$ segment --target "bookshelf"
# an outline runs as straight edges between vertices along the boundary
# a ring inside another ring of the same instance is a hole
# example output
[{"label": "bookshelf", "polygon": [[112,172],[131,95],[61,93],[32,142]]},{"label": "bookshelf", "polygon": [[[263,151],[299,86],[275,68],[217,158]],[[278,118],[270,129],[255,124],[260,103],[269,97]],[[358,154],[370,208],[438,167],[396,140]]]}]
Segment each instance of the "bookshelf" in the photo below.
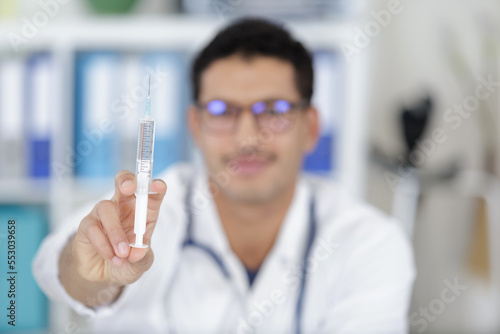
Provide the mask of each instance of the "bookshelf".
[{"label": "bookshelf", "polygon": [[[52,57],[54,66],[52,77],[54,97],[50,117],[56,121],[50,137],[51,146],[50,151],[51,161],[65,161],[68,146],[74,146],[75,98],[75,69],[78,53],[101,50],[132,54],[153,51],[176,52],[184,56],[188,67],[195,52],[205,44],[227,21],[214,17],[177,14],[163,17],[95,17],[75,18],[70,21],[55,20],[39,30],[37,34],[25,44],[20,45],[16,54],[7,38],[0,39],[0,59],[26,57],[39,53],[49,53]],[[368,116],[368,100],[369,50],[363,50],[350,63],[343,66],[342,101],[340,115],[337,119],[335,140],[335,170],[327,175],[337,179],[348,191],[363,198],[368,154],[367,132]],[[0,206],[9,204],[24,205],[34,204],[47,206],[49,226],[52,230],[78,206],[103,195],[113,189],[113,180],[108,178],[103,179],[85,180],[75,177],[73,171],[61,177],[52,176],[40,180],[27,177],[9,178],[0,178]],[[295,36],[304,42],[310,50],[329,51],[336,53],[343,62],[340,46],[342,42],[352,43],[356,21],[349,21],[297,19],[284,21]],[[2,20],[0,24],[0,32],[19,32],[24,26],[17,21]],[[51,329],[63,328],[66,318],[60,314],[70,315],[67,311],[57,309],[52,305],[53,313],[57,312],[58,316],[51,319]]]}]

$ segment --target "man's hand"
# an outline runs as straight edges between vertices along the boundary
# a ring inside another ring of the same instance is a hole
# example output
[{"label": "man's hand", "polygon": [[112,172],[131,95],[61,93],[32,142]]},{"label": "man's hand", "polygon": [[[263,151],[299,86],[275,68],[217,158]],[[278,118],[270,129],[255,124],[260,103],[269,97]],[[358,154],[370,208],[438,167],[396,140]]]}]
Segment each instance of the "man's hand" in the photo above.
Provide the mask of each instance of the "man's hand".
[{"label": "man's hand", "polygon": [[[115,178],[115,193],[111,199],[102,201],[96,204],[92,211],[82,220],[76,234],[66,247],[59,262],[61,281],[70,295],[85,303],[83,298],[88,299],[100,288],[112,286],[119,287],[135,282],[150,268],[153,262],[153,254],[151,247],[145,248],[133,248],[128,245],[135,241],[134,227],[135,209],[135,196],[136,182],[134,174],[129,171],[120,171]],[[161,204],[167,189],[165,182],[161,180],[154,180],[151,187],[152,192],[158,193],[149,195],[146,231],[144,235],[144,243],[150,245],[152,234],[157,221]]]}]

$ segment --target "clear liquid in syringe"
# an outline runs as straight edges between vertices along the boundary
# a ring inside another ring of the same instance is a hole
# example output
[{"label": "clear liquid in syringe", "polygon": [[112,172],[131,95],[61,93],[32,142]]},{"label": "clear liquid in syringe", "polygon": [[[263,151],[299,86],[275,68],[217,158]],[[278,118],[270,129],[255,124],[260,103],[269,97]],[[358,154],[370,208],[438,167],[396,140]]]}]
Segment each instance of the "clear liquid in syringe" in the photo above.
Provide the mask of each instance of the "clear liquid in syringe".
[{"label": "clear liquid in syringe", "polygon": [[153,159],[154,141],[155,121],[151,119],[140,119],[140,139],[138,144],[139,146],[137,160],[137,173],[145,173],[150,174],[152,167]]}]

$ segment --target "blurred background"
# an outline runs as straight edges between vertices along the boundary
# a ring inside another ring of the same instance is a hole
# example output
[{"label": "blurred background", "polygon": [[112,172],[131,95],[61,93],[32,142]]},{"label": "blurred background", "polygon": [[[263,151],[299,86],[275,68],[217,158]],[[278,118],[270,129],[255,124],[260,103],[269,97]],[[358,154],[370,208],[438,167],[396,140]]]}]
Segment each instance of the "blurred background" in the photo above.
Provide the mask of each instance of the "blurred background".
[{"label": "blurred background", "polygon": [[[284,23],[313,53],[315,72],[314,102],[321,112],[322,134],[317,150],[305,158],[304,170],[334,178],[350,192],[398,218],[413,244],[418,272],[409,315],[411,333],[500,333],[500,136],[500,2],[492,0],[96,0],[0,0],[0,256],[1,260],[0,309],[8,308],[8,281],[4,278],[11,269],[7,263],[8,219],[16,219],[18,312],[16,331],[38,333],[66,333],[85,328],[85,321],[58,303],[49,302],[38,288],[31,274],[31,261],[43,237],[79,206],[112,190],[114,173],[124,168],[134,171],[138,116],[145,106],[146,79],[152,77],[152,108],[157,122],[154,170],[156,175],[176,161],[201,161],[185,130],[184,110],[191,100],[189,76],[192,57],[223,26],[240,15],[264,16]],[[0,333],[12,330],[5,320],[1,320]]]}]

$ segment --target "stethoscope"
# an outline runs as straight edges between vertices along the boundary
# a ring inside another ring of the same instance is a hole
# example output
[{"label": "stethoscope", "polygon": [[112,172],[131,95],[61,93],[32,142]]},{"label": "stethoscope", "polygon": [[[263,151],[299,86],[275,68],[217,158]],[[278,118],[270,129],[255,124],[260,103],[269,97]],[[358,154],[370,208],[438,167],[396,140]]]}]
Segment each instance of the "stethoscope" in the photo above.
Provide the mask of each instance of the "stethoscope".
[{"label": "stethoscope", "polygon": [[[311,196],[309,211],[309,230],[306,247],[302,264],[301,277],[295,311],[296,334],[300,334],[301,330],[303,309],[303,304],[304,294],[307,276],[306,263],[311,251],[311,248],[315,237],[316,231],[315,202],[314,197]],[[192,180],[189,184],[185,200],[185,204],[187,215],[186,237],[182,247],[195,247],[207,253],[214,261],[218,265],[226,279],[230,280],[231,276],[227,268],[221,258],[208,246],[198,242],[193,239],[193,218],[190,206],[192,194],[193,181]]]}]

